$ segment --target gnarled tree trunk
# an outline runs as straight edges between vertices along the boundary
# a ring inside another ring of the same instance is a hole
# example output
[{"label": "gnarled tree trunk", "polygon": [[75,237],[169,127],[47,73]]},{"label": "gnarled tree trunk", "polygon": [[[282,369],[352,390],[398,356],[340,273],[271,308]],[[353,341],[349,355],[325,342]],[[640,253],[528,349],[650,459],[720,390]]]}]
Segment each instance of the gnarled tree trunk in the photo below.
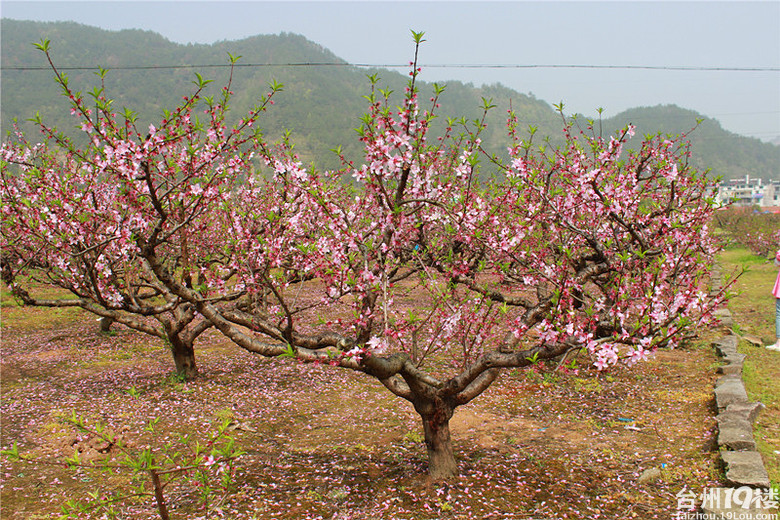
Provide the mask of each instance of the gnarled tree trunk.
[{"label": "gnarled tree trunk", "polygon": [[198,372],[195,360],[195,356],[193,342],[184,340],[178,335],[173,335],[168,337],[170,349],[175,363],[176,374],[185,379],[192,379],[196,377]]},{"label": "gnarled tree trunk", "polygon": [[425,441],[429,460],[429,475],[434,479],[443,479],[453,477],[458,474],[458,469],[452,446],[449,427],[449,422],[453,414],[454,407],[439,399],[430,401],[414,402],[415,408],[421,416],[423,424]]}]

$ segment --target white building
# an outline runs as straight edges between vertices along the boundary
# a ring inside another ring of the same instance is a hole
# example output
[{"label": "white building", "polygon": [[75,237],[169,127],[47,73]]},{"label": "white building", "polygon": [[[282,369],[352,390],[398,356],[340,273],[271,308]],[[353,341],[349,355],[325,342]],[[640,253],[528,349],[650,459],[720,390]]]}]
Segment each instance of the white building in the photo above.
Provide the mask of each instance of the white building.
[{"label": "white building", "polygon": [[731,203],[736,206],[747,206],[776,207],[780,206],[780,181],[771,180],[765,183],[762,178],[751,178],[747,174],[744,179],[734,179],[722,182],[719,186],[716,199],[721,205]]}]

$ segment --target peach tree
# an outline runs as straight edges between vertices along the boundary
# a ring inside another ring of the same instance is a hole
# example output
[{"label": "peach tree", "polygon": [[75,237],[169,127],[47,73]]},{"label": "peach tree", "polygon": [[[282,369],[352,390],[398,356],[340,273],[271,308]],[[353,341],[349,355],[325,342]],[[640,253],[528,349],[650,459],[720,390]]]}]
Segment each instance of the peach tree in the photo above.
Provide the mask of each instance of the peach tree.
[{"label": "peach tree", "polygon": [[[102,318],[160,338],[170,348],[178,375],[189,379],[197,374],[193,344],[212,324],[198,315],[193,305],[180,299],[157,280],[135,245],[142,241],[158,243],[167,268],[187,287],[200,282],[202,269],[216,270],[227,261],[212,254],[201,241],[190,239],[210,223],[205,218],[213,204],[229,195],[232,183],[245,174],[260,142],[249,130],[271,101],[274,88],[236,128],[227,129],[225,120],[230,83],[222,90],[220,99],[204,98],[204,89],[209,82],[198,76],[195,92],[171,112],[166,112],[158,125],[142,129],[136,127],[136,115],[129,109],[118,115],[101,84],[107,71],[99,70],[101,85],[86,96],[70,87],[68,77],[56,69],[49,54],[48,40],[36,45],[45,53],[85,139],[78,141],[35,118],[44,139],[32,144],[18,131],[2,145],[2,277],[15,297],[24,304],[53,307],[80,307]],[[47,298],[30,291],[41,284],[53,285],[65,291]],[[219,295],[215,301],[239,298],[241,291]],[[229,279],[230,273],[222,270],[219,275]],[[195,113],[205,103],[202,117]]]},{"label": "peach tree", "polygon": [[[710,295],[706,283],[718,244],[708,227],[714,208],[709,179],[689,166],[687,143],[673,137],[651,136],[627,150],[632,126],[607,139],[564,119],[565,145],[536,147],[518,131],[514,114],[508,114],[510,145],[504,158],[486,155],[480,146],[484,121],[448,121],[440,136],[431,135],[442,87],[436,86],[429,102],[419,100],[417,54],[423,33],[414,33],[416,49],[408,86],[398,107],[372,76],[368,110],[359,131],[365,154],[358,162],[344,157],[339,171],[318,172],[301,165],[288,141],[271,146],[256,129],[262,106],[230,128],[223,122],[230,96],[228,87],[219,101],[206,100],[206,123],[193,121],[197,93],[146,135],[118,123],[109,108],[94,118],[75,97],[73,105],[91,138],[90,152],[75,154],[65,140],[54,137],[50,145],[5,144],[3,151],[3,191],[15,203],[4,207],[4,220],[25,224],[3,227],[3,242],[18,254],[7,263],[32,269],[62,286],[78,288],[78,296],[106,311],[143,316],[133,305],[147,292],[151,302],[215,328],[237,345],[259,355],[341,367],[371,376],[395,395],[410,402],[422,420],[431,476],[441,478],[458,474],[448,426],[455,410],[487,390],[504,369],[526,367],[576,351],[591,357],[597,369],[644,360],[660,347],[674,347],[709,322],[725,294]],[[63,187],[26,204],[23,200],[38,189],[38,176],[69,185],[71,210],[61,212]],[[27,216],[54,213],[63,227],[48,231],[52,219]],[[86,259],[95,271],[92,280],[83,273]]]}]

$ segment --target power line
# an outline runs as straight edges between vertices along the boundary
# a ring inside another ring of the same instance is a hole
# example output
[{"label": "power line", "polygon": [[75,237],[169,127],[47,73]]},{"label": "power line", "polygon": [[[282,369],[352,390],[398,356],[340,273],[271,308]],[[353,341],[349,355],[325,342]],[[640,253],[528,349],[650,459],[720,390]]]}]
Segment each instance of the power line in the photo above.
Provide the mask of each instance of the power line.
[{"label": "power line", "polygon": [[[126,66],[120,66],[108,68],[107,70],[163,70],[186,69],[221,68],[231,68],[229,67],[244,68],[277,67],[303,67],[326,66],[351,66],[347,63],[317,62],[299,62],[297,63],[265,64],[214,64],[192,65],[170,65]],[[51,70],[51,67],[41,66],[35,67],[0,67],[0,70],[32,71]],[[95,70],[99,67],[91,66],[57,66],[57,70],[64,71]]]},{"label": "power line", "polygon": [[[422,65],[422,67],[441,68],[480,68],[503,69],[529,69],[536,68],[559,69],[609,69],[632,70],[657,70],[680,71],[717,71],[740,72],[780,72],[780,67],[717,67],[695,66],[660,66],[638,65],[589,65],[567,64],[434,64],[432,65]],[[391,67],[388,64],[383,67]]]},{"label": "power line", "polygon": [[[584,69],[607,70],[655,70],[659,71],[730,72],[780,72],[780,67],[733,67],[711,66],[663,66],[641,65],[594,65],[572,64],[420,64],[421,68],[478,69]],[[119,66],[109,68],[109,70],[164,70],[187,69],[225,68],[233,67],[240,68],[299,67],[349,67],[372,68],[408,68],[410,64],[379,64],[335,62],[288,62],[286,63],[253,63],[185,65],[153,65]],[[28,71],[51,70],[46,66],[3,66],[0,70],[5,71]],[[96,66],[62,66],[57,69],[65,71],[96,70]]]},{"label": "power line", "polygon": [[[459,69],[558,69],[633,70],[678,71],[709,72],[780,72],[780,67],[732,67],[710,66],[663,66],[641,65],[599,65],[567,64],[420,64],[420,68]],[[402,69],[409,69],[410,63],[398,64],[384,64],[333,62],[288,62],[286,63],[243,63],[164,65],[142,65],[109,67],[108,71],[159,70],[197,69],[241,68],[305,67],[344,67]],[[51,70],[50,66],[0,66],[0,71],[44,71]],[[56,67],[61,71],[95,71],[97,66],[66,66]],[[765,135],[777,135],[771,131]],[[763,114],[761,111],[754,114]]]}]

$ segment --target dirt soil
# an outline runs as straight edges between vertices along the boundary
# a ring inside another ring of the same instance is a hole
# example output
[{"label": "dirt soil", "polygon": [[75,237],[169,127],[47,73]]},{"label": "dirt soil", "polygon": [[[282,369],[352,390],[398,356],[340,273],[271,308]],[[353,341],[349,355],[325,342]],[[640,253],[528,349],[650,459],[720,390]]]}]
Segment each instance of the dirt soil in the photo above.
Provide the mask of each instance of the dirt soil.
[{"label": "dirt soil", "polygon": [[[345,370],[263,359],[240,350],[211,333],[196,346],[201,377],[186,383],[171,377],[172,362],[162,343],[118,326],[112,335],[100,334],[98,323],[89,315],[73,314],[56,320],[34,319],[25,309],[3,307],[1,401],[2,449],[17,443],[23,454],[60,461],[79,449],[91,459],[109,456],[112,448],[76,435],[57,418],[72,413],[105,424],[130,444],[161,448],[179,433],[201,434],[227,416],[241,426],[234,431],[237,445],[247,453],[238,460],[236,492],[211,511],[194,510],[193,490],[183,486],[165,489],[172,518],[285,519],[474,519],[497,518],[540,519],[670,519],[677,511],[677,494],[686,489],[697,493],[723,483],[715,445],[713,385],[717,360],[707,342],[670,352],[659,352],[650,362],[605,373],[593,371],[582,357],[571,370],[555,370],[555,365],[506,372],[483,396],[457,410],[451,425],[461,476],[446,482],[431,482],[426,475],[426,457],[420,422],[410,404],[393,396],[375,380]],[[128,481],[92,470],[3,460],[0,499],[3,520],[25,520],[55,517],[66,500],[84,498],[88,492],[112,493]],[[151,498],[141,503],[117,504],[118,518],[141,519],[158,517]],[[160,419],[154,436],[143,429],[151,418]],[[655,477],[639,480],[645,471],[658,469]]]}]

